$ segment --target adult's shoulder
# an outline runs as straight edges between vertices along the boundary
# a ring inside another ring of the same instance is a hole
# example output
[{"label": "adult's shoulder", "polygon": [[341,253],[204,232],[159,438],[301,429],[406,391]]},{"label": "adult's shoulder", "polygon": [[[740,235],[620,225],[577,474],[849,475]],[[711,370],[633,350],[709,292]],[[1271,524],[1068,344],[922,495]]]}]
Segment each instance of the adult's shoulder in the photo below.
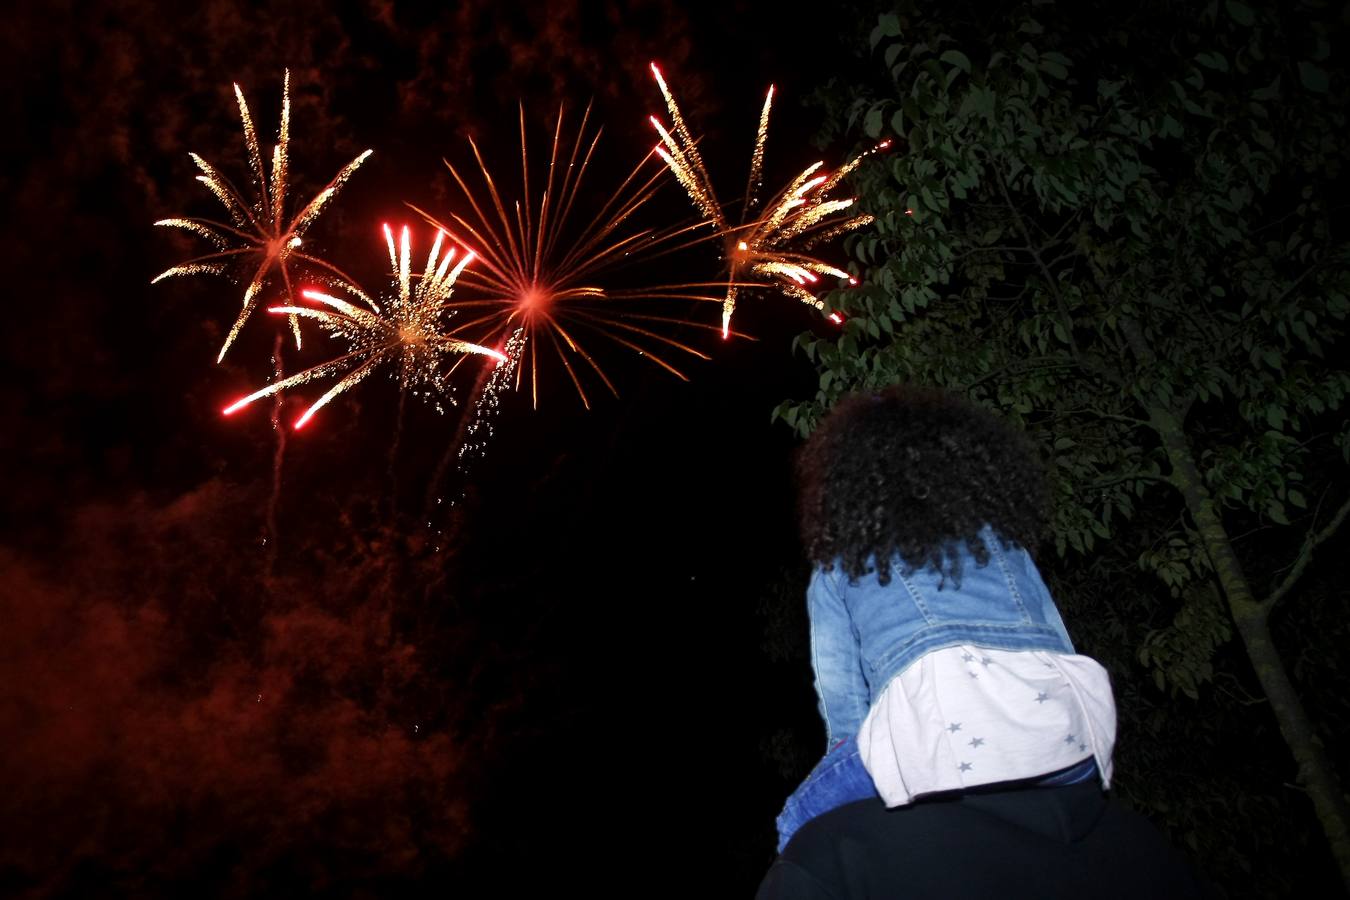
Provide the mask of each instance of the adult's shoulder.
[{"label": "adult's shoulder", "polygon": [[766,877],[758,896],[762,900],[805,897],[838,898],[888,896],[886,885],[897,884],[896,878],[912,877],[950,840],[955,840],[961,818],[968,814],[956,806],[939,803],[887,809],[878,797],[845,804],[808,822],[795,834]]},{"label": "adult's shoulder", "polygon": [[759,900],[782,898],[825,898],[939,896],[952,898],[993,896],[1047,900],[1086,896],[1135,900],[1141,897],[1201,898],[1208,894],[1191,868],[1150,822],[1102,795],[1097,785],[1087,784],[1052,788],[1025,789],[929,800],[889,810],[878,800],[856,801],[807,822],[794,836],[762,886]]}]

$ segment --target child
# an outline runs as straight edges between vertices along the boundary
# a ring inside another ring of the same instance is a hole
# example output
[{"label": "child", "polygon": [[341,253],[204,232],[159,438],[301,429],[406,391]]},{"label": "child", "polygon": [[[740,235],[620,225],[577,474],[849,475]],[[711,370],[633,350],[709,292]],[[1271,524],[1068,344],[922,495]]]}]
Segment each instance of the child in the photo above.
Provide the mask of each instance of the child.
[{"label": "child", "polygon": [[940,391],[900,386],[842,399],[803,446],[798,462],[801,526],[806,550],[815,567],[807,594],[815,683],[829,751],[788,801],[778,821],[781,851],[796,830],[809,819],[849,802],[875,796],[891,808],[924,796],[1010,782],[1062,785],[1097,778],[1109,786],[1116,715],[1108,675],[1095,661],[1075,654],[1061,618],[1028,552],[1044,530],[1047,503],[1041,469],[1029,439],[988,412]]}]

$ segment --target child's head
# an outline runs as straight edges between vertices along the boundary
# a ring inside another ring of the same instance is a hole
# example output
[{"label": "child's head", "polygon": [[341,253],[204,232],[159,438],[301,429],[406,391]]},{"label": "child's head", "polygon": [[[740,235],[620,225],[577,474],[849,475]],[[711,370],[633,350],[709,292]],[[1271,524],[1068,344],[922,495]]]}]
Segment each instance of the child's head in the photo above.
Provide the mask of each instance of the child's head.
[{"label": "child's head", "polygon": [[797,460],[801,531],[809,558],[827,567],[837,562],[851,578],[864,574],[875,561],[881,583],[890,581],[890,557],[898,553],[908,571],[930,565],[943,568],[950,557],[946,549],[967,540],[979,564],[987,563],[987,552],[976,536],[986,523],[1006,542],[1033,547],[1045,524],[1047,502],[1043,471],[1028,437],[987,411],[953,395],[933,389],[899,384],[876,393],[853,394],[839,401],[801,448]]}]

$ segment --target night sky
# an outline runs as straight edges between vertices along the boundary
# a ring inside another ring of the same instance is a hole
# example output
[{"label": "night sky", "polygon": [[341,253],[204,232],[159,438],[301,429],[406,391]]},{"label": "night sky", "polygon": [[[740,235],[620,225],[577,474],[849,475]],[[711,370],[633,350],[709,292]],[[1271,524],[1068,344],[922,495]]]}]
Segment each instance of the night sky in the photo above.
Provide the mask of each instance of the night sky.
[{"label": "night sky", "polygon": [[[226,420],[218,409],[269,379],[275,322],[257,312],[222,366],[214,363],[241,289],[211,278],[149,281],[203,245],[151,225],[164,216],[218,214],[187,158],[194,150],[242,183],[246,166],[231,82],[245,90],[265,146],[274,141],[283,70],[292,72],[292,182],[307,196],[366,146],[376,152],[307,235],[311,246],[373,287],[385,280],[379,224],[420,223],[405,203],[445,212],[452,196],[442,157],[466,161],[468,133],[510,172],[520,101],[533,128],[590,100],[604,131],[594,186],[608,187],[654,143],[646,117],[664,111],[646,64],[658,59],[701,135],[714,177],[727,195],[741,190],[764,87],[779,86],[766,175],[779,182],[826,153],[810,145],[817,118],[801,101],[829,71],[837,37],[866,27],[864,15],[840,12],[838,27],[810,34],[768,3],[455,3],[433,13],[414,3],[202,3],[188,15],[172,4],[19,2],[0,31],[5,79],[4,205],[3,472],[0,596],[0,892],[48,896],[395,896],[490,884],[502,897],[557,884],[608,894],[750,893],[772,858],[774,816],[818,741],[800,605],[805,569],[793,534],[789,429],[769,419],[777,402],[811,393],[815,377],[789,343],[820,316],[783,298],[744,302],[736,326],[755,341],[682,333],[714,357],[684,365],[687,383],[616,347],[596,348],[621,397],[594,390],[586,412],[560,368],[549,373],[537,412],[524,394],[506,396],[485,452],[445,480],[438,536],[420,523],[424,488],[453,438],[458,414],[411,401],[399,426],[397,385],[380,375],[339,398],[286,444],[272,542],[266,524],[276,443],[264,405]],[[655,219],[690,220],[687,202],[672,182],[650,206]],[[288,399],[287,420],[323,389],[319,385]],[[326,341],[313,336],[302,361],[321,362]]]}]

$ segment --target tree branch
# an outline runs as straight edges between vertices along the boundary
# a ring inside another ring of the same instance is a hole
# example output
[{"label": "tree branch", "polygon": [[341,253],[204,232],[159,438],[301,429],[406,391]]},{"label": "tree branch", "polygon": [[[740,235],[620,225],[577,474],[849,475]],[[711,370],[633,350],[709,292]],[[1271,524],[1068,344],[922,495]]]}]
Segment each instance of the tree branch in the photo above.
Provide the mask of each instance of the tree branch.
[{"label": "tree branch", "polygon": [[1067,231],[1076,226],[1083,216],[1081,212],[1076,214],[1069,216],[1061,226],[1054,234],[1049,236],[1049,244],[1057,243],[1061,241]]},{"label": "tree branch", "polygon": [[1026,245],[1025,250],[1031,254],[1047,283],[1047,288],[1054,298],[1061,322],[1068,340],[1072,356],[1085,369],[1083,357],[1074,335],[1073,322],[1059,289],[1057,279],[1046,265],[1033,242],[1032,237],[1021,214],[1012,198],[1002,172],[995,166],[994,171],[1004,200],[1013,217],[1017,229]]},{"label": "tree branch", "polygon": [[1079,409],[1057,410],[1054,418],[1059,418],[1067,416],[1083,415],[1107,421],[1113,421],[1128,424],[1134,427],[1152,427],[1148,420],[1120,414],[1102,412],[1088,407]]},{"label": "tree branch", "polygon": [[[1215,675],[1213,683],[1216,689],[1226,694],[1236,702],[1244,706],[1262,705],[1269,703],[1265,697],[1253,697],[1243,687],[1238,679],[1228,672],[1220,672]],[[1222,686],[1221,679],[1231,681],[1233,686],[1231,690]]]},{"label": "tree branch", "polygon": [[1314,261],[1314,263],[1307,268],[1294,279],[1275,301],[1275,306],[1281,306],[1293,292],[1297,290],[1307,278],[1320,268],[1321,268],[1320,261]]},{"label": "tree branch", "polygon": [[1074,259],[1076,264],[1077,259],[1080,255],[1080,251],[1075,247],[1071,247],[1062,253],[1050,260],[1048,265],[1052,267],[1056,266],[1065,261],[1070,259]]},{"label": "tree branch", "polygon": [[1026,247],[1003,245],[989,245],[985,246],[976,246],[952,256],[949,261],[954,262],[978,253],[985,252],[1011,252],[1020,253],[1025,251]]},{"label": "tree branch", "polygon": [[1084,490],[1098,490],[1125,482],[1142,481],[1166,484],[1172,484],[1171,479],[1167,476],[1144,472],[1133,472],[1095,482],[1084,486]]},{"label": "tree branch", "polygon": [[1039,357],[1026,360],[1018,360],[991,370],[964,385],[962,390],[966,391],[999,375],[1009,372],[1022,374],[1033,371],[1051,370],[1078,367],[1076,363],[1059,360],[1054,357]]},{"label": "tree branch", "polygon": [[1350,512],[1350,499],[1346,499],[1330,522],[1320,531],[1315,534],[1310,530],[1291,570],[1274,590],[1259,605],[1264,615],[1268,617],[1273,609],[1289,592],[1303,574],[1312,558],[1315,549],[1334,535]]}]

